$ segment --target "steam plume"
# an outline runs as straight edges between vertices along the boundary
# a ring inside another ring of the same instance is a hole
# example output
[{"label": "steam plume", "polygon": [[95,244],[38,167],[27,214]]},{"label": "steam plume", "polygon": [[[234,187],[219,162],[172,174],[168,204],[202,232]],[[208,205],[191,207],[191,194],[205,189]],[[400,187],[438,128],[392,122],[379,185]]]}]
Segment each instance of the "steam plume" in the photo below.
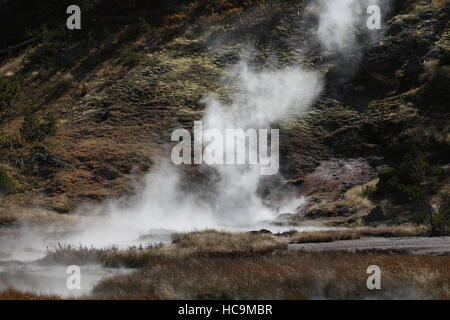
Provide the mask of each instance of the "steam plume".
[{"label": "steam plume", "polygon": [[[261,221],[274,218],[275,210],[268,208],[257,194],[257,190],[260,179],[259,166],[213,165],[219,176],[219,181],[211,192],[216,195],[213,201],[206,201],[194,193],[186,193],[181,187],[179,170],[167,161],[163,161],[148,173],[145,179],[145,188],[134,200],[132,206],[127,208],[120,207],[116,202],[108,205],[108,223],[101,226],[101,230],[88,228],[80,240],[86,238],[91,243],[107,244],[102,239],[125,240],[137,235],[142,234],[151,229],[189,230],[203,228],[231,228],[239,226],[250,226]],[[231,104],[223,104],[213,93],[204,99],[207,106],[203,121],[204,130],[215,129],[222,131],[229,129],[268,128],[274,122],[306,110],[314,101],[322,89],[321,79],[316,73],[296,67],[290,67],[280,70],[270,70],[256,71],[249,67],[248,62],[242,61],[233,70],[237,76],[237,92],[233,95]]]}]

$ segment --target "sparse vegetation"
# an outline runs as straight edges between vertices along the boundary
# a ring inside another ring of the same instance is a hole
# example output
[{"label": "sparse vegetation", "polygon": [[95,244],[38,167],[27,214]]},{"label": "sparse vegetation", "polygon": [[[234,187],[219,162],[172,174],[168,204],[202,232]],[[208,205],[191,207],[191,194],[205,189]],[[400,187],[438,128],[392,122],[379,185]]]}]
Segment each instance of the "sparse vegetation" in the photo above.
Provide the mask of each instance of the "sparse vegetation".
[{"label": "sparse vegetation", "polygon": [[120,267],[137,268],[142,267],[151,261],[156,259],[162,255],[161,252],[164,248],[160,245],[154,245],[131,247],[125,250],[120,250],[115,247],[101,249],[92,247],[78,246],[79,247],[68,245],[58,244],[58,246],[48,251],[46,257],[40,261],[41,263],[72,264],[80,264],[101,263],[106,266],[111,267]]},{"label": "sparse vegetation", "polygon": [[4,168],[0,167],[0,195],[7,195],[16,192],[16,183],[7,173]]},{"label": "sparse vegetation", "polygon": [[362,237],[405,237],[424,236],[429,232],[429,228],[423,225],[400,225],[396,226],[365,227],[341,229],[341,230],[298,232],[293,233],[289,239],[289,242],[294,243],[312,243],[331,242],[341,240],[347,240],[358,239]]},{"label": "sparse vegetation", "polygon": [[446,193],[439,194],[439,205],[438,209],[434,211],[432,207],[426,208],[428,209],[419,210],[414,214],[413,219],[416,223],[421,224],[425,224],[429,225],[430,233],[432,235],[442,236],[445,235],[450,235],[450,195]]},{"label": "sparse vegetation", "polygon": [[59,296],[53,295],[43,295],[34,293],[26,292],[22,292],[11,288],[3,291],[0,291],[0,300],[60,300]]},{"label": "sparse vegetation", "polygon": [[[259,255],[243,257],[198,257],[192,256],[156,260],[130,275],[122,275],[105,279],[95,286],[92,298],[97,299],[319,299],[450,299],[450,278],[448,274],[449,257],[421,256],[412,256],[401,254],[369,252],[363,253],[339,252],[327,252],[323,253],[288,251],[282,251],[267,255]],[[366,287],[367,276],[366,271],[367,267],[373,264],[383,266],[383,290],[368,291]],[[9,289],[0,293],[0,299],[57,299],[57,296],[42,296]]]},{"label": "sparse vegetation", "polygon": [[290,232],[287,234],[273,235],[269,233],[258,233],[247,232],[233,233],[210,230],[174,235],[172,245],[168,246],[150,244],[146,246],[131,247],[127,249],[109,248],[101,249],[81,246],[77,247],[60,244],[55,248],[48,251],[47,256],[40,262],[45,263],[80,264],[101,263],[108,267],[120,267],[139,268],[151,263],[175,259],[183,259],[189,257],[207,258],[218,257],[250,257],[269,254],[277,251],[286,249],[288,243],[315,243],[357,239],[363,236],[403,237],[424,235],[427,231],[427,227],[421,226],[406,225],[388,227],[343,229],[335,231]]},{"label": "sparse vegetation", "polygon": [[164,32],[163,28],[159,28],[151,24],[143,18],[141,17],[139,21],[140,27],[141,30],[144,35],[146,43],[147,49],[148,50],[150,50],[157,44],[161,37],[163,32]]},{"label": "sparse vegetation", "polygon": [[21,90],[22,81],[18,77],[12,76],[0,76],[0,112],[5,108],[10,107],[13,102],[18,96]]},{"label": "sparse vegetation", "polygon": [[123,64],[128,66],[131,67],[138,65],[141,59],[140,55],[131,47],[128,46],[124,48],[121,53],[121,61]]},{"label": "sparse vegetation", "polygon": [[361,193],[362,196],[370,200],[376,199],[375,198],[375,194],[376,196],[377,189],[375,185],[368,185],[364,187]]},{"label": "sparse vegetation", "polygon": [[443,235],[450,235],[450,194],[444,194],[444,193],[440,195],[440,201],[439,208],[435,214],[434,213],[433,220],[434,218],[433,224],[437,230],[436,230],[438,234]]},{"label": "sparse vegetation", "polygon": [[46,137],[51,136],[55,134],[57,130],[57,122],[56,117],[51,113],[46,113],[42,120],[38,118],[31,112],[26,114],[20,131],[22,138],[28,141],[39,141]]},{"label": "sparse vegetation", "polygon": [[49,30],[45,24],[41,26],[37,36],[41,39],[42,43],[32,55],[31,54],[30,61],[34,64],[41,65],[47,67],[54,67],[57,61],[57,57],[58,53],[61,49],[60,43],[58,39],[58,31],[54,30]]},{"label": "sparse vegetation", "polygon": [[6,214],[8,215],[0,215],[0,227],[9,226],[13,225],[17,220],[17,218],[11,214]]},{"label": "sparse vegetation", "polygon": [[404,225],[384,226],[376,227],[372,228],[370,227],[366,227],[356,228],[355,232],[359,233],[361,236],[370,237],[410,237],[425,236],[429,233],[429,229],[426,225],[422,225],[402,224]]},{"label": "sparse vegetation", "polygon": [[376,191],[370,190],[371,198],[388,198],[400,203],[422,203],[432,194],[436,192],[437,188],[437,182],[436,180],[440,173],[439,169],[428,162],[424,153],[414,148],[413,150],[405,154],[398,167],[382,169],[379,174],[379,181],[376,187]]},{"label": "sparse vegetation", "polygon": [[[412,256],[369,253],[344,253],[340,252],[312,253],[286,251],[267,256],[241,257],[235,258],[225,257],[208,258],[192,257],[184,259],[161,261],[147,265],[142,271],[138,271],[130,275],[125,275],[103,280],[93,289],[96,297],[160,299],[333,299],[357,299],[380,298],[414,299],[418,298],[435,299],[450,299],[450,279],[448,272],[449,257]],[[374,263],[383,267],[383,290],[368,291],[365,284],[367,279],[366,268]]]},{"label": "sparse vegetation", "polygon": [[274,237],[268,234],[234,233],[219,232],[211,230],[184,234],[175,235],[172,246],[153,245],[137,247],[132,247],[125,250],[120,250],[116,248],[101,249],[85,247],[77,247],[61,245],[49,251],[46,257],[42,261],[42,263],[73,263],[84,264],[88,263],[99,262],[108,267],[126,267],[135,268],[142,267],[151,262],[153,263],[170,259],[181,259],[189,256],[202,257],[238,257],[259,255],[273,252],[274,250],[287,248],[287,242],[283,239]]},{"label": "sparse vegetation", "polygon": [[431,112],[435,112],[440,110],[446,112],[446,105],[450,96],[448,90],[447,90],[450,85],[450,78],[449,74],[450,70],[450,66],[449,49],[441,50],[441,59],[437,61],[428,62],[425,74],[426,82],[422,89],[422,97],[423,101],[422,104],[424,108]]},{"label": "sparse vegetation", "polygon": [[[319,242],[349,239],[356,239],[362,236],[416,236],[422,234],[426,228],[411,225],[373,228],[362,228],[324,232],[291,232],[287,235],[273,235],[269,233],[255,232],[227,233],[210,230],[174,235],[172,246],[155,245],[132,247],[127,250],[64,246],[60,245],[48,254],[40,263],[84,264],[99,263],[111,267],[121,267],[142,268],[129,275],[123,275],[103,280],[95,287],[94,298],[113,299],[306,299],[316,298],[349,299],[378,298],[414,298],[419,296],[424,298],[447,299],[450,294],[447,284],[450,280],[445,266],[450,262],[448,257],[412,256],[388,253],[367,252],[363,253],[337,252],[308,253],[285,250],[288,242]],[[383,265],[383,291],[372,295],[365,289],[366,267],[375,263]],[[433,276],[424,278],[432,270]],[[404,291],[406,284],[411,291]],[[399,269],[409,271],[399,273]]]},{"label": "sparse vegetation", "polygon": [[294,234],[291,238],[290,243],[314,243],[331,242],[339,240],[346,240],[357,239],[361,236],[359,232],[352,230],[344,230],[340,231],[326,231],[304,232],[299,232]]},{"label": "sparse vegetation", "polygon": [[282,240],[274,237],[270,234],[258,233],[256,234],[248,232],[232,233],[211,230],[175,235],[173,243],[178,250],[185,253],[196,256],[250,256],[269,253],[275,250],[286,249],[286,244]]}]

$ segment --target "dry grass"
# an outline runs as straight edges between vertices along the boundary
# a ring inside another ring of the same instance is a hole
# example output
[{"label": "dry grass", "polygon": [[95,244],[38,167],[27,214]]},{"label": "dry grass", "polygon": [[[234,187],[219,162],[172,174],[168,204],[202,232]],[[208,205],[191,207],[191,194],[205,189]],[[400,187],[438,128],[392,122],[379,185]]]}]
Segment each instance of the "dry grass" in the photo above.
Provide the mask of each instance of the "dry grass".
[{"label": "dry grass", "polygon": [[108,267],[122,267],[137,268],[142,267],[149,263],[153,263],[170,259],[180,259],[188,257],[242,257],[260,255],[287,248],[287,239],[275,237],[269,234],[235,233],[230,233],[208,230],[206,231],[175,235],[172,246],[153,245],[136,247],[131,247],[126,250],[120,250],[116,248],[100,249],[85,247],[77,247],[61,245],[54,250],[48,252],[47,256],[40,263],[87,264],[99,262]]},{"label": "dry grass", "polygon": [[399,225],[395,226],[365,227],[328,231],[297,232],[290,236],[289,239],[291,243],[313,243],[330,242],[340,240],[347,240],[358,239],[362,237],[406,237],[425,236],[428,232],[428,227],[420,225],[421,226],[411,225]]},{"label": "dry grass", "polygon": [[[413,298],[450,299],[450,274],[448,270],[450,257],[415,256],[380,252],[304,252],[284,250],[289,242],[324,242],[357,238],[361,236],[400,235],[417,235],[421,227],[407,226],[364,228],[323,232],[296,232],[283,236],[277,236],[265,233],[225,233],[211,230],[175,235],[171,246],[132,247],[127,250],[83,248],[60,246],[55,252],[50,252],[42,262],[53,263],[85,263],[100,262],[109,267],[123,266],[141,268],[133,273],[103,280],[94,288],[94,298],[103,299],[323,299]],[[382,291],[370,291],[366,289],[367,267],[374,264],[380,266],[382,273]],[[0,297],[37,299],[41,297],[9,290]]]},{"label": "dry grass", "polygon": [[25,292],[21,292],[14,289],[6,289],[8,290],[0,291],[0,300],[59,300],[60,298],[56,296],[52,295],[42,295],[31,293]]},{"label": "dry grass", "polygon": [[8,226],[14,224],[17,220],[17,218],[11,215],[0,215],[0,227],[4,226]]},{"label": "dry grass", "polygon": [[362,236],[359,232],[352,230],[344,230],[340,231],[322,231],[306,232],[296,233],[290,237],[290,243],[316,243],[331,242],[339,240],[345,240],[358,239]]},{"label": "dry grass", "polygon": [[[286,251],[270,255],[239,258],[192,258],[169,260],[149,265],[144,269],[133,274],[104,280],[94,288],[95,297],[125,298],[129,297],[149,299],[327,299],[376,299],[380,298],[391,299],[450,299],[450,275],[448,271],[450,257],[411,256],[368,253],[307,253]],[[374,264],[380,266],[382,273],[382,290],[369,291],[366,286],[367,274],[367,267]]]},{"label": "dry grass", "polygon": [[133,247],[126,249],[120,249],[113,247],[101,249],[90,247],[81,246],[77,247],[68,245],[61,245],[58,247],[48,251],[46,257],[38,261],[42,264],[62,264],[66,265],[75,264],[80,265],[101,263],[106,267],[113,267],[140,268],[151,262],[161,260],[170,255],[170,249],[156,245]]},{"label": "dry grass", "polygon": [[353,208],[357,212],[363,212],[368,211],[374,207],[374,203],[370,200],[363,196],[363,190],[367,187],[373,186],[378,183],[378,179],[375,179],[365,184],[358,185],[346,191],[342,199],[338,200],[328,201],[323,201],[315,205],[312,209],[315,210],[322,211],[337,212],[341,208]]},{"label": "dry grass", "polygon": [[366,187],[373,187],[378,183],[379,179],[377,178],[365,184],[356,186],[348,190],[345,194],[343,199],[337,204],[344,206],[352,207],[360,211],[373,207],[373,202],[368,199],[362,195],[363,191]]},{"label": "dry grass", "polygon": [[213,257],[250,257],[268,254],[278,250],[286,249],[288,243],[315,243],[357,239],[368,236],[385,237],[397,237],[420,236],[426,234],[427,228],[423,226],[403,225],[399,226],[390,226],[371,228],[367,227],[332,231],[292,232],[286,236],[275,236],[271,234],[246,232],[232,233],[210,230],[174,235],[172,246],[153,245],[133,247],[127,249],[109,248],[101,249],[79,246],[60,245],[56,248],[49,251],[41,263],[48,264],[81,264],[100,263],[108,267],[117,267],[140,268],[149,263],[155,263],[161,261],[194,257],[200,258]]},{"label": "dry grass", "polygon": [[285,249],[286,245],[285,241],[270,234],[245,232],[236,233],[222,232],[211,230],[196,232],[186,234],[182,234],[174,236],[173,243],[179,253],[184,253],[184,255],[205,256],[211,257],[212,256],[251,256],[259,254],[263,254],[271,252],[277,249]]},{"label": "dry grass", "polygon": [[426,236],[429,232],[429,227],[422,225],[412,225],[406,224],[404,225],[387,226],[371,227],[365,227],[357,228],[354,230],[362,236],[381,237],[407,237]]}]

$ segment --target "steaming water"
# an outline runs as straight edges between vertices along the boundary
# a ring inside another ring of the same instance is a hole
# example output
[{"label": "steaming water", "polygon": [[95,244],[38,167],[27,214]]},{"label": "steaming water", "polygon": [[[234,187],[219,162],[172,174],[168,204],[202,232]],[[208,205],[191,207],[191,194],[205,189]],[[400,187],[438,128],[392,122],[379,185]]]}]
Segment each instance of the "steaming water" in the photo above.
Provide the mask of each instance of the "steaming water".
[{"label": "steaming water", "polygon": [[56,295],[65,298],[77,298],[89,295],[94,286],[101,280],[107,277],[129,273],[131,270],[106,268],[100,265],[87,265],[81,266],[81,284],[80,289],[72,290],[68,289],[66,283],[68,275],[66,272],[66,266],[44,266],[36,264],[29,264],[9,263],[7,264],[0,264],[0,291],[10,288],[26,292],[31,292],[49,295]]},{"label": "steaming water", "polygon": [[[105,278],[132,272],[134,270],[123,268],[119,269],[107,268],[101,265],[81,265],[81,290],[69,290],[66,285],[68,275],[66,271],[67,265],[43,265],[35,262],[45,257],[48,249],[55,248],[58,243],[69,244],[76,246],[80,245],[106,248],[111,247],[126,249],[131,246],[147,245],[153,243],[161,243],[170,244],[174,230],[149,230],[136,238],[136,234],[130,233],[130,238],[113,236],[109,241],[105,240],[103,232],[99,239],[91,235],[85,239],[77,235],[69,235],[64,237],[43,231],[14,229],[0,229],[0,242],[2,246],[0,250],[0,291],[10,288],[27,292],[51,295],[56,295],[66,298],[88,297],[95,285]],[[274,232],[282,232],[295,229],[301,231],[321,230],[326,228],[310,226],[300,227],[290,227],[274,226],[267,223],[262,223],[249,226],[241,226],[227,231],[242,231],[268,229]]]}]

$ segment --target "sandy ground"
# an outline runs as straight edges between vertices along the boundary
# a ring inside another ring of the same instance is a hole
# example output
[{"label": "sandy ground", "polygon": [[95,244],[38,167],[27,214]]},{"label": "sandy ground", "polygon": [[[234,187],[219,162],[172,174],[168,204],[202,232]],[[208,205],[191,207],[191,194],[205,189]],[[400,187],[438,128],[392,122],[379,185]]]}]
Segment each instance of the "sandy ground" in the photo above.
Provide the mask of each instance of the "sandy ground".
[{"label": "sandy ground", "polygon": [[345,240],[326,243],[289,244],[289,250],[300,250],[320,252],[323,251],[351,251],[372,250],[403,251],[410,254],[423,255],[450,255],[450,237],[437,237],[433,238],[421,237],[412,237],[408,238],[364,238],[353,240]]}]

